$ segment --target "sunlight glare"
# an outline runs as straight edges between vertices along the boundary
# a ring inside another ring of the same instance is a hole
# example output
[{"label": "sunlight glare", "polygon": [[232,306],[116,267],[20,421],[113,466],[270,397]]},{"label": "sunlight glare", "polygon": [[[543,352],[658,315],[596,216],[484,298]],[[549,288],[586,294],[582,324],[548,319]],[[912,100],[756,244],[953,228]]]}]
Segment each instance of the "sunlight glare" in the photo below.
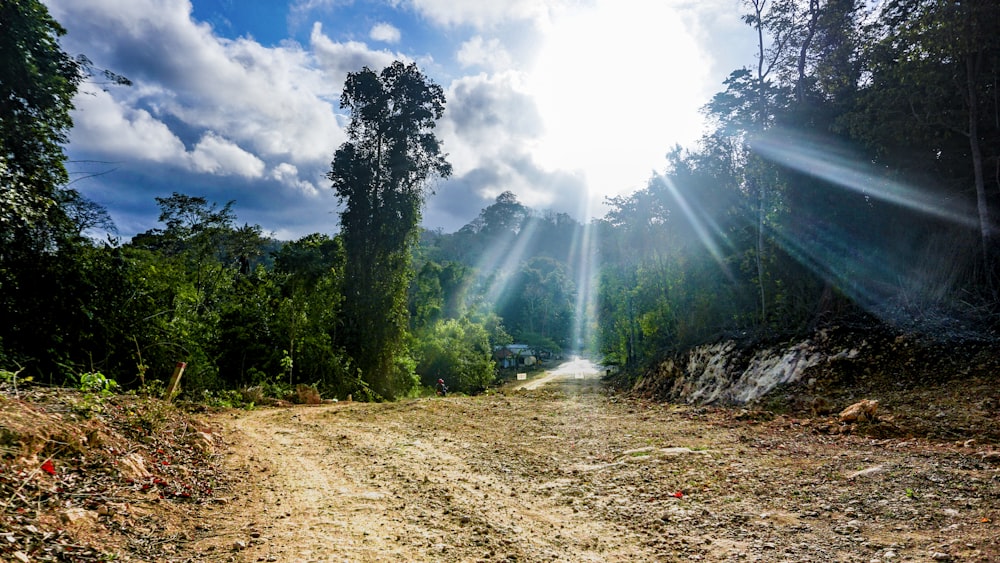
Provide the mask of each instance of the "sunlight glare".
[{"label": "sunlight glare", "polygon": [[658,3],[599,0],[592,7],[552,20],[528,81],[544,122],[545,134],[536,155],[546,166],[584,171],[592,199],[601,202],[603,197],[641,189],[652,171],[663,168],[665,153],[677,143],[690,144],[702,133],[702,118],[697,109],[709,98],[707,81],[710,62],[685,25],[678,10],[667,2]]},{"label": "sunlight glare", "polygon": [[503,296],[507,287],[507,283],[520,267],[525,257],[528,253],[528,243],[533,240],[535,231],[538,226],[538,221],[528,220],[524,224],[518,234],[506,239],[503,244],[497,244],[479,260],[476,266],[476,271],[483,272],[497,272],[486,291],[486,303],[497,304]]}]

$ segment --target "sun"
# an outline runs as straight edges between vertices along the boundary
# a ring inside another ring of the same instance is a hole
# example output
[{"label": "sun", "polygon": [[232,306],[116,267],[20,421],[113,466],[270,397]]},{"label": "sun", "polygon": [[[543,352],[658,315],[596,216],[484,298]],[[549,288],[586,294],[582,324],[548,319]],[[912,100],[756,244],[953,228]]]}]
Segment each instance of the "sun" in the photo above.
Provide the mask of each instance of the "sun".
[{"label": "sun", "polygon": [[677,143],[688,145],[701,135],[702,117],[698,110],[705,102],[710,62],[679,10],[666,2],[622,2],[618,0],[600,0],[586,8],[556,17],[546,24],[542,43],[527,80],[543,120],[544,132],[535,156],[543,165],[583,172],[592,200],[642,189],[652,170],[663,169],[665,153]]}]

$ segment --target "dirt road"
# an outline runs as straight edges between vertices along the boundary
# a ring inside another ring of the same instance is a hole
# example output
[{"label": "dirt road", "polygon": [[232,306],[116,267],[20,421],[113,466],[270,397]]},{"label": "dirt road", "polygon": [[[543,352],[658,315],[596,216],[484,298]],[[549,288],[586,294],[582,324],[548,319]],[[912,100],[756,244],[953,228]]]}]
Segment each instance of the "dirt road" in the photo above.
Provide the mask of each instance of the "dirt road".
[{"label": "dirt road", "polygon": [[899,439],[884,440],[816,434],[808,422],[782,418],[761,422],[732,411],[666,406],[605,395],[595,377],[578,377],[572,366],[540,389],[503,392],[487,396],[413,400],[387,404],[352,403],[228,414],[220,421],[230,446],[227,464],[246,479],[211,517],[212,536],[191,546],[201,561],[742,561],[995,561],[999,559],[1000,477],[997,466],[970,448]]}]

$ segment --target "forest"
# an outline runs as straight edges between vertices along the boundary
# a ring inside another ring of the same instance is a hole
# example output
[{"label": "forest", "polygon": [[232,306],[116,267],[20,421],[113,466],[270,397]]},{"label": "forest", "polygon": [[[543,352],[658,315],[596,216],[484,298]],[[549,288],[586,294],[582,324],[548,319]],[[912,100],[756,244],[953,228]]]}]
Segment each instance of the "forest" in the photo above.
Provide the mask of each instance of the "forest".
[{"label": "forest", "polygon": [[794,338],[831,324],[882,325],[941,338],[992,338],[999,323],[1000,277],[996,224],[1000,187],[1000,5],[993,0],[887,0],[872,7],[860,0],[745,0],[742,20],[758,42],[752,65],[734,70],[702,109],[711,126],[695,147],[664,147],[666,165],[638,192],[610,199],[607,215],[584,224],[567,215],[527,207],[506,191],[453,234],[419,227],[432,179],[449,177],[452,169],[433,127],[447,109],[443,90],[411,62],[350,73],[340,103],[351,116],[347,140],[333,155],[328,178],[343,207],[332,230],[285,242],[266,235],[267,226],[239,223],[238,201],[216,202],[182,189],[157,200],[160,226],[126,240],[91,238],[93,230],[114,231],[109,214],[70,185],[64,151],[76,87],[95,76],[125,85],[129,80],[62,51],[58,41],[64,30],[37,0],[0,1],[1,30],[0,38],[0,378],[73,386],[95,381],[128,389],[162,386],[177,362],[187,362],[183,393],[195,400],[224,400],[251,386],[276,394],[304,383],[331,397],[387,401],[420,393],[442,377],[453,391],[478,394],[496,383],[499,373],[493,351],[516,342],[555,356],[579,352],[634,373],[666,355],[728,335],[754,342]]}]

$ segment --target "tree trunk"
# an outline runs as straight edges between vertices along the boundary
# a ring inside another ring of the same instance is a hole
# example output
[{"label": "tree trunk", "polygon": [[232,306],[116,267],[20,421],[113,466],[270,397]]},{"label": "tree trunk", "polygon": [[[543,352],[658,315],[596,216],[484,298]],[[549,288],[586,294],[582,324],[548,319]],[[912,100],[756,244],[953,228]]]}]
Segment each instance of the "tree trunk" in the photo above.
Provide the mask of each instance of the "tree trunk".
[{"label": "tree trunk", "polygon": [[970,54],[966,55],[966,66],[969,112],[969,132],[970,150],[972,159],[979,220],[984,267],[986,272],[991,272],[990,248],[992,241],[992,228],[985,186],[982,151],[980,144],[978,128],[978,97],[976,89],[976,77],[981,57],[980,53]]},{"label": "tree trunk", "polygon": [[798,103],[802,104],[805,99],[805,68],[808,51],[816,31],[819,14],[819,0],[809,0],[809,6],[810,16],[808,32],[800,48],[797,64],[798,78],[796,85],[796,98]]},{"label": "tree trunk", "polygon": [[758,205],[758,228],[756,260],[761,307],[761,324],[767,324],[767,307],[764,274],[765,274],[764,261],[765,231],[766,205],[766,195],[762,181],[758,187],[759,200]]}]

